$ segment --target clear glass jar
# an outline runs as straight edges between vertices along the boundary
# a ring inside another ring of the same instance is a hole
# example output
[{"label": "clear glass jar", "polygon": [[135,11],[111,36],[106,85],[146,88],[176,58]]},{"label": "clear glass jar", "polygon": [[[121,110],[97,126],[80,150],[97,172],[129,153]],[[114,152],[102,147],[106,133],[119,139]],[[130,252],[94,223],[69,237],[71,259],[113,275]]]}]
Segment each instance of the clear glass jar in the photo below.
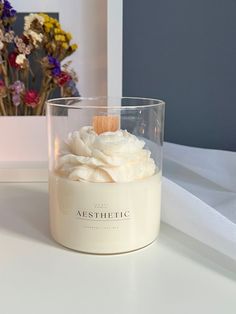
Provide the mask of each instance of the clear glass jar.
[{"label": "clear glass jar", "polygon": [[130,98],[114,98],[99,97],[95,98],[63,98],[48,100],[47,105],[49,144],[49,187],[50,209],[50,226],[52,235],[55,240],[65,246],[83,252],[102,254],[110,254],[126,252],[142,248],[155,240],[159,232],[160,220],[161,190],[162,155],[164,120],[164,102],[156,99]]}]

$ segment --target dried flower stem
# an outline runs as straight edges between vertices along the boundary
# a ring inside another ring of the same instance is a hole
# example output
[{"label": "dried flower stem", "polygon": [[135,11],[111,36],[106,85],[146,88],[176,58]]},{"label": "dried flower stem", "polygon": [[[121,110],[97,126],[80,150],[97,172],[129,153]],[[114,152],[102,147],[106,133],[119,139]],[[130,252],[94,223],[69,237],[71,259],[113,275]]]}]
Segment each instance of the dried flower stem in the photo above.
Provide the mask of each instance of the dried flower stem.
[{"label": "dried flower stem", "polygon": [[49,92],[49,85],[51,81],[51,77],[44,77],[43,83],[41,89],[40,95],[41,95],[40,99],[40,103],[38,105],[36,109],[36,115],[40,115],[43,114],[45,102],[47,98],[47,96]]},{"label": "dried flower stem", "polygon": [[3,99],[4,98],[0,97],[0,105],[3,115],[6,116],[7,114],[7,113],[4,106]]},{"label": "dried flower stem", "polygon": [[[6,51],[4,55],[5,59],[4,64],[2,64],[2,68],[4,80],[6,88],[9,89],[9,85],[8,70],[8,64]],[[10,115],[13,115],[13,112],[11,104],[10,94],[8,92],[7,94],[8,106]]]}]

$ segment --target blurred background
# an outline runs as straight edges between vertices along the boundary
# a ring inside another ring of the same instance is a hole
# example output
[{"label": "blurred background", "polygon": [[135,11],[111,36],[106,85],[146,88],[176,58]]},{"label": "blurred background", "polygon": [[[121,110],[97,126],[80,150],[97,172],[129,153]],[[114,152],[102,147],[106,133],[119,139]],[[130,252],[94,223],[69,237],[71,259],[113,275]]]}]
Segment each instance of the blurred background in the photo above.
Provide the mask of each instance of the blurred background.
[{"label": "blurred background", "polygon": [[150,0],[146,1],[138,0],[96,0],[78,1],[68,0],[64,2],[57,0],[47,0],[39,2],[30,2],[26,0],[12,0],[12,4],[18,12],[49,12],[58,17],[64,28],[72,33],[74,40],[80,47],[72,57],[73,65],[79,76],[79,90],[82,96],[108,95],[119,96],[134,96],[160,98],[166,101],[166,111],[165,140],[174,143],[199,147],[236,151],[236,87],[236,0],[180,0],[176,1],[166,0]]},{"label": "blurred background", "polygon": [[236,0],[180,0],[176,1],[166,0],[128,0],[123,2],[123,96],[135,96],[163,98],[166,102],[166,117],[165,140],[170,142],[187,145],[201,147],[236,151]]}]

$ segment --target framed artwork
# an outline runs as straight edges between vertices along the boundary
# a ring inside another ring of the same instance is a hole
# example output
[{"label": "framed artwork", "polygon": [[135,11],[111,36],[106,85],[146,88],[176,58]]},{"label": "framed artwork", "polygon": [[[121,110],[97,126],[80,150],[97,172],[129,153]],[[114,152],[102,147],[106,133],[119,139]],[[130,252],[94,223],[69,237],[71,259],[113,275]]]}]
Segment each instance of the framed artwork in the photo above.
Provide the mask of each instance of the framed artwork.
[{"label": "framed artwork", "polygon": [[[122,64],[123,12],[123,0],[91,0],[87,1],[81,0],[76,1],[70,0],[63,2],[56,0],[47,0],[35,2],[30,2],[26,0],[12,0],[11,3],[18,13],[17,29],[21,28],[23,23],[24,15],[29,12],[33,13],[44,12],[54,17],[58,17],[63,28],[73,35],[73,41],[78,44],[78,50],[68,59],[72,60],[74,70],[78,73],[79,79],[78,87],[81,95],[85,97],[106,95],[113,96],[122,96]],[[0,117],[1,121],[0,128],[0,140],[2,147],[0,157],[0,171],[3,164],[9,164],[25,163],[35,165],[42,162],[46,164],[47,158],[47,147],[46,124],[45,117],[36,117]]]},{"label": "framed artwork", "polygon": [[106,95],[107,91],[107,10],[108,0],[91,0],[87,1],[81,0],[76,1],[70,0],[65,1],[55,0],[34,1],[32,2],[25,0],[12,0],[12,5],[16,8],[17,12],[55,12],[59,15],[60,22],[64,29],[72,34],[73,40],[78,46],[77,51],[69,58],[72,62],[74,70],[78,73],[79,79],[79,83],[78,88],[82,96]]}]

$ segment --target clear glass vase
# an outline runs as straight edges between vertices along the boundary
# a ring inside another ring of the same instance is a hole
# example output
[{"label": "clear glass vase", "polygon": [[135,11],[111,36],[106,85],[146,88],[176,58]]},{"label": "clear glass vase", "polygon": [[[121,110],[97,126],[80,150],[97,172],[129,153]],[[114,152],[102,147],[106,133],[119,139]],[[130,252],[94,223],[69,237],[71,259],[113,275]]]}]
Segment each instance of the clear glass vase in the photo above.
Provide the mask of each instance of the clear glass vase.
[{"label": "clear glass vase", "polygon": [[50,226],[52,235],[55,240],[65,246],[83,252],[102,254],[110,254],[126,252],[142,248],[155,240],[159,231],[160,222],[162,155],[164,118],[164,102],[156,99],[128,98],[114,98],[98,97],[96,98],[63,98],[49,100],[47,104],[49,147],[49,187],[50,209]]}]

